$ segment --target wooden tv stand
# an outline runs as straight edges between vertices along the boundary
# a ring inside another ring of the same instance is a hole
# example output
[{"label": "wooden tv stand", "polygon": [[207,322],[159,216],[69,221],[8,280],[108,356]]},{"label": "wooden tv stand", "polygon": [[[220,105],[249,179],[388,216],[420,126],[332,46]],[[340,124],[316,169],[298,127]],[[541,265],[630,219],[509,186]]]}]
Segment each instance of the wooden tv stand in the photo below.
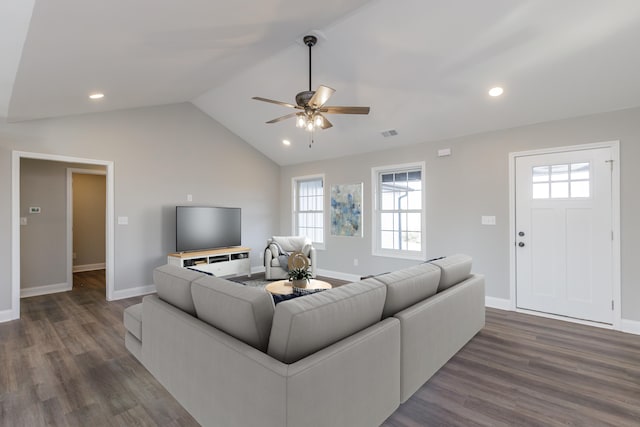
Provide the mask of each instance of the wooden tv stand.
[{"label": "wooden tv stand", "polygon": [[172,253],[167,256],[168,264],[184,268],[188,267],[209,272],[217,276],[230,276],[251,275],[250,254],[251,249],[246,247],[230,247],[200,251]]}]

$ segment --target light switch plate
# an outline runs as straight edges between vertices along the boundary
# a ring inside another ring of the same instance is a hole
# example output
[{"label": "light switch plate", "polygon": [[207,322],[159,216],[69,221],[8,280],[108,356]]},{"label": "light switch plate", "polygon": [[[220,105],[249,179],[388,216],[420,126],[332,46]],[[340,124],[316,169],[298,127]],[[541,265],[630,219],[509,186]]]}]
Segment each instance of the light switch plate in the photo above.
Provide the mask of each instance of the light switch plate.
[{"label": "light switch plate", "polygon": [[118,225],[128,225],[128,217],[126,216],[118,216]]},{"label": "light switch plate", "polygon": [[20,225],[25,226],[28,224],[27,219],[27,217],[21,217],[20,220]]},{"label": "light switch plate", "polygon": [[484,225],[496,225],[496,217],[494,216],[482,216],[481,219],[481,224]]}]

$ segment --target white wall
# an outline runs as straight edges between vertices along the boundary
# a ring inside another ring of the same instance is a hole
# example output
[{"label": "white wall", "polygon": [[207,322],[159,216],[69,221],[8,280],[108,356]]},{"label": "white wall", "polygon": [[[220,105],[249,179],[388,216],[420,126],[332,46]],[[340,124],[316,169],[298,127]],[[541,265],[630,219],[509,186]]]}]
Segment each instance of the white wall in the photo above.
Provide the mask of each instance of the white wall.
[{"label": "white wall", "polygon": [[[420,143],[413,146],[326,161],[283,167],[281,173],[282,212],[280,226],[280,233],[291,233],[291,179],[296,176],[324,173],[326,178],[326,192],[334,184],[364,182],[364,238],[332,237],[327,234],[326,251],[319,251],[318,268],[360,275],[380,273],[415,264],[415,262],[371,256],[371,167],[419,161],[426,161],[427,231],[427,258],[459,252],[468,253],[474,257],[474,271],[486,274],[486,295],[497,298],[509,299],[509,232],[508,153],[548,147],[573,145],[614,140],[620,140],[621,160],[621,214],[622,318],[632,320],[640,320],[640,278],[635,267],[639,251],[635,245],[640,239],[640,198],[637,193],[640,182],[640,170],[636,164],[640,159],[640,108],[559,121],[443,141]],[[481,226],[480,221],[481,215],[496,215],[497,226]],[[436,151],[441,148],[452,148],[452,156],[439,158]],[[353,258],[358,258],[359,266],[353,267]]]},{"label": "white wall", "polygon": [[[67,283],[67,230],[66,170],[70,167],[105,170],[103,167],[34,159],[22,159],[20,170],[20,217],[27,217],[27,225],[20,226],[21,242],[21,289]],[[29,207],[41,207],[41,214],[29,214]],[[105,245],[103,236],[102,243],[103,255]],[[104,237],[104,216],[102,229]]]},{"label": "white wall", "polygon": [[151,284],[153,268],[166,262],[166,254],[175,250],[175,204],[186,204],[186,194],[193,194],[195,204],[242,207],[243,211],[243,245],[252,247],[252,266],[261,265],[259,257],[267,239],[278,226],[279,200],[279,167],[232,133],[190,104],[172,105],[9,124],[0,123],[0,201],[0,272],[0,313],[11,306],[11,150],[63,155],[83,158],[113,161],[115,184],[115,216],[129,216],[129,225],[115,225],[115,290],[123,290]]}]

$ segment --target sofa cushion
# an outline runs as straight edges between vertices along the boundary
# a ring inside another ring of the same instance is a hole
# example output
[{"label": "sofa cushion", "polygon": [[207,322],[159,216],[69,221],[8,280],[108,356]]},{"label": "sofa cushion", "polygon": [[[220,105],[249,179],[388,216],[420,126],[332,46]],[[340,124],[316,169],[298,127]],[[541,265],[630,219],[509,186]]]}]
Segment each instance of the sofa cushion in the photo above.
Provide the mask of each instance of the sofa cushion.
[{"label": "sofa cushion", "polygon": [[195,315],[195,310],[191,294],[191,282],[206,275],[203,273],[171,265],[165,265],[155,269],[153,273],[153,279],[158,296],[167,303],[171,304],[192,315]]},{"label": "sofa cushion", "polygon": [[386,294],[386,286],[375,279],[371,279],[346,285],[319,293],[283,302],[276,305],[268,348],[268,354],[285,363],[293,363],[313,353],[380,321]]},{"label": "sofa cushion", "polygon": [[438,260],[432,261],[431,264],[438,266],[441,270],[440,281],[438,287],[438,293],[468,278],[470,275],[472,264],[472,259],[470,256],[462,254],[454,254]]},{"label": "sofa cushion", "polygon": [[142,302],[134,305],[130,306],[124,310],[123,321],[125,328],[129,332],[139,340],[142,341]]},{"label": "sofa cushion", "polygon": [[390,317],[402,310],[433,295],[437,292],[441,274],[440,269],[436,266],[429,264],[422,264],[412,267],[388,273],[374,277],[387,286],[387,294],[383,312],[383,318]]},{"label": "sofa cushion", "polygon": [[199,319],[261,351],[266,351],[274,312],[274,303],[270,294],[263,289],[249,287],[223,279],[209,276],[205,276],[193,282],[191,286],[191,290],[196,312]]},{"label": "sofa cushion", "polygon": [[311,243],[308,237],[304,236],[273,236],[271,241],[277,242],[281,246],[284,251],[290,252],[301,251],[304,246]]}]

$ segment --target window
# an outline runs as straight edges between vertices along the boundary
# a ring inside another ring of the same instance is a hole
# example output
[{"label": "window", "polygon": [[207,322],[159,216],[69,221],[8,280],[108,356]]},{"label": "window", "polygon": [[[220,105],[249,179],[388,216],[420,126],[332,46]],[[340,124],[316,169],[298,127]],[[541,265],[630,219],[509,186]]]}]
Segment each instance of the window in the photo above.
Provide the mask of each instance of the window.
[{"label": "window", "polygon": [[303,235],[309,237],[312,241],[315,247],[323,248],[324,244],[324,193],[323,188],[324,176],[293,177],[293,204],[294,208],[293,217],[293,231],[295,235]]},{"label": "window", "polygon": [[425,224],[424,211],[424,193],[423,189],[424,163],[417,163],[388,167],[372,168],[372,180],[374,188],[373,251],[374,255],[397,257],[415,259],[423,259],[426,253],[424,235]]},{"label": "window", "polygon": [[570,164],[560,164],[554,165],[536,166],[532,168],[532,199],[540,199],[587,198],[590,196],[590,163],[572,163]]}]

